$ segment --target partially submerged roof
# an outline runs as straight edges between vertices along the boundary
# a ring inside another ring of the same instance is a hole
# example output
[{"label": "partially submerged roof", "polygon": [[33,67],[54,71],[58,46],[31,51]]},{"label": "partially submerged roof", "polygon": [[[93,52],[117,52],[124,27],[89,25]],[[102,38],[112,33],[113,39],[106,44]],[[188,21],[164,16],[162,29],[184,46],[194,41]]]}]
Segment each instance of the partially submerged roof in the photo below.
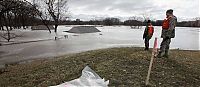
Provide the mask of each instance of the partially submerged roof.
[{"label": "partially submerged roof", "polygon": [[68,31],[65,32],[74,33],[89,33],[102,32],[95,27],[93,26],[77,26],[75,27],[74,27]]},{"label": "partially submerged roof", "polygon": [[[36,26],[32,26],[31,29],[34,30],[48,30],[47,26],[43,25],[38,25]],[[48,25],[48,26],[52,31],[54,29],[53,25]]]}]

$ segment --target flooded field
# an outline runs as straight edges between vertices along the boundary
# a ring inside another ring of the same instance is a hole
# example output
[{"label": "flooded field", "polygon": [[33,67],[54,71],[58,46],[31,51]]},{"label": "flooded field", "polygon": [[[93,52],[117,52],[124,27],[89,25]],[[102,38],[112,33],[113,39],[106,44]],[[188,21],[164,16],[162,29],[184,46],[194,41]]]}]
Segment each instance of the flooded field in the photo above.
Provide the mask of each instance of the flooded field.
[{"label": "flooded field", "polygon": [[[64,32],[62,31],[66,31],[72,28],[72,26],[60,26],[57,34],[52,33],[51,35],[47,30],[31,31],[30,29],[24,30],[17,30],[13,31],[13,32],[21,35],[22,36],[11,40],[10,44],[11,43],[23,42],[30,41],[44,40],[46,41],[42,41],[27,43],[20,44],[6,45],[0,46],[0,65],[18,62],[35,59],[46,58],[52,57],[59,56],[71,53],[75,53],[85,51],[98,49],[114,47],[144,47],[143,40],[142,38],[144,29],[131,29],[130,26],[111,26],[97,27],[101,32],[96,33],[76,34]],[[177,27],[176,30],[176,37],[172,40],[170,49],[194,50],[200,50],[199,45],[199,41],[200,29],[196,28],[181,27]],[[160,37],[161,31],[161,27],[155,27],[155,32],[153,37],[150,41],[150,44],[152,48],[154,38],[158,36],[159,45],[162,40]],[[1,37],[0,41],[4,44],[9,44],[6,42]],[[55,35],[59,38],[58,40],[54,40]],[[68,38],[63,37],[67,34]]]}]

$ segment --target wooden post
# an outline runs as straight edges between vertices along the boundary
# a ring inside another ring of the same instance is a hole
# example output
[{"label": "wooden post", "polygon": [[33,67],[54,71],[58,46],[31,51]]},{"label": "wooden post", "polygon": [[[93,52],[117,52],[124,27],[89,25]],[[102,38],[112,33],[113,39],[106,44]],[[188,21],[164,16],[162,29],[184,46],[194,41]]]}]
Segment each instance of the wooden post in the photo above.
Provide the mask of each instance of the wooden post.
[{"label": "wooden post", "polygon": [[150,75],[153,63],[155,55],[157,51],[157,38],[155,38],[154,45],[152,52],[152,54],[150,63],[147,76],[146,78],[146,82],[145,85],[148,85],[149,83]]}]

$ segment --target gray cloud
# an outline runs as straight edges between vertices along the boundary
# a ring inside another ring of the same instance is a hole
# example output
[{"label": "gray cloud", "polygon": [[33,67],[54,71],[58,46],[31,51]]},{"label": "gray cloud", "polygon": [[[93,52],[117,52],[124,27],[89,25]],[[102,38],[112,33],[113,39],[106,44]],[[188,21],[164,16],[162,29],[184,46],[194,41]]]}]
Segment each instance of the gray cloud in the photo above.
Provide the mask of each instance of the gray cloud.
[{"label": "gray cloud", "polygon": [[93,16],[91,17],[98,16],[106,16],[113,17],[118,16],[122,17],[137,16],[141,16],[145,14],[147,16],[148,16],[153,19],[163,19],[165,16],[165,11],[168,9],[174,9],[174,14],[180,18],[189,18],[198,17],[199,15],[199,0],[69,0],[69,11],[71,12],[72,16],[79,18],[79,17],[84,18],[83,16],[87,17],[85,18],[91,18],[88,16]]}]

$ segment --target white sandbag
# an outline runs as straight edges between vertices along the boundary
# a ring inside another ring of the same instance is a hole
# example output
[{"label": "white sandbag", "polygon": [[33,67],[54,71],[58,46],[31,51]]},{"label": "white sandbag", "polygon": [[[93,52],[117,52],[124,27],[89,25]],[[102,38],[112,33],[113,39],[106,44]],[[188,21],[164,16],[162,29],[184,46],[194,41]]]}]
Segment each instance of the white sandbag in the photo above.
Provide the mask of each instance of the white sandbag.
[{"label": "white sandbag", "polygon": [[108,87],[109,81],[110,80],[106,81],[104,80],[106,79],[103,79],[89,67],[87,66],[82,70],[82,74],[80,78],[67,82],[61,84],[56,86],[49,86],[52,87]]}]

